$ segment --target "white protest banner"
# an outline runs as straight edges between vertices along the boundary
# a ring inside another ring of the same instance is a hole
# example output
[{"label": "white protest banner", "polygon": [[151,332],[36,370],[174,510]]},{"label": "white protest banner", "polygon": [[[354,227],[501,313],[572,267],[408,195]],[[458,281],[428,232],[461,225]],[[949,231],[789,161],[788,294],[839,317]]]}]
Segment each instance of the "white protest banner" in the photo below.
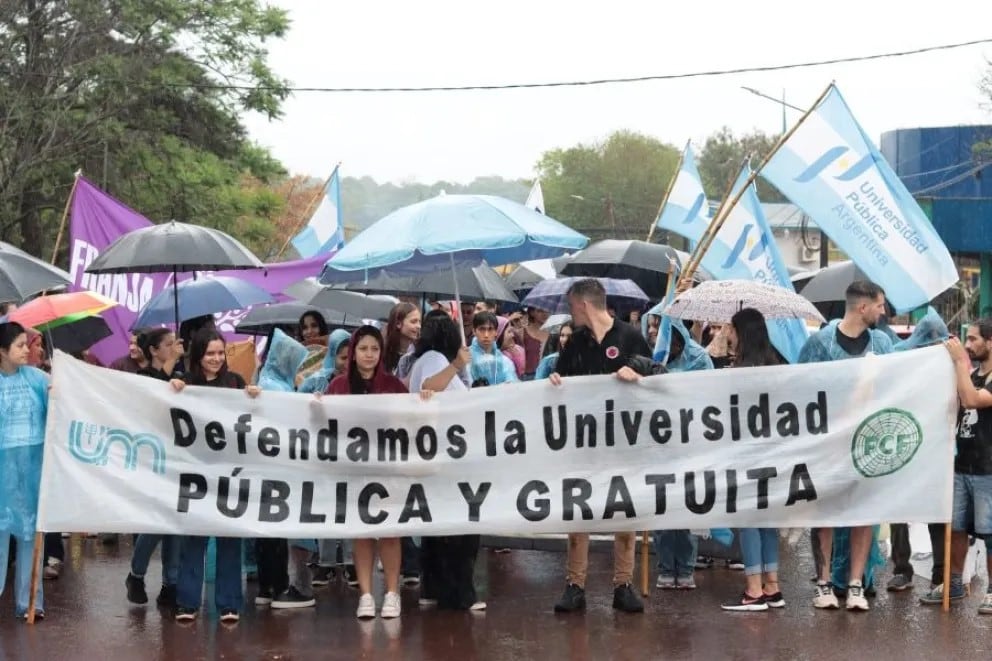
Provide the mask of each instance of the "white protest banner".
[{"label": "white protest banner", "polygon": [[952,363],[942,346],[902,353],[833,363],[662,375],[628,385],[608,376],[567,379],[558,389],[544,381],[486,388],[466,393],[442,393],[425,403],[415,395],[313,396],[265,392],[253,401],[242,391],[191,387],[177,394],[164,382],[91,366],[57,353],[47,427],[38,529],[300,538],[634,530],[721,527],[804,527],[949,520],[955,398]]}]

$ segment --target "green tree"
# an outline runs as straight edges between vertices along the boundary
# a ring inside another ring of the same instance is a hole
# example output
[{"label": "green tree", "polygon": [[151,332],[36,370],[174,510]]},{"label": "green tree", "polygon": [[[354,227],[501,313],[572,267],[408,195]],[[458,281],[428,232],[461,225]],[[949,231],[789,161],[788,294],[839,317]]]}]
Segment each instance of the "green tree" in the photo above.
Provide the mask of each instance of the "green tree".
[{"label": "green tree", "polygon": [[79,169],[154,220],[177,219],[234,230],[240,224],[263,234],[266,214],[276,213],[275,200],[241,186],[245,174],[266,180],[283,174],[282,167],[263,150],[249,143],[237,115],[242,110],[254,110],[275,118],[288,90],[266,64],[265,40],[284,35],[289,23],[285,11],[264,6],[259,0],[20,0],[0,3],[0,234],[35,254],[47,253],[75,170]]},{"label": "green tree", "polygon": [[552,150],[543,154],[537,165],[548,214],[595,238],[644,238],[655,218],[666,187],[674,175],[679,157],[679,149],[654,138],[630,131],[618,131],[599,143]]},{"label": "green tree", "polygon": [[[724,127],[707,138],[697,160],[697,165],[706,195],[713,200],[723,200],[729,187],[737,177],[744,159],[751,155],[752,167],[756,168],[776,143],[777,137],[768,135],[760,131],[756,131],[737,137],[728,127]],[[760,177],[756,180],[759,199],[763,202],[786,202],[786,198],[773,186]]]}]

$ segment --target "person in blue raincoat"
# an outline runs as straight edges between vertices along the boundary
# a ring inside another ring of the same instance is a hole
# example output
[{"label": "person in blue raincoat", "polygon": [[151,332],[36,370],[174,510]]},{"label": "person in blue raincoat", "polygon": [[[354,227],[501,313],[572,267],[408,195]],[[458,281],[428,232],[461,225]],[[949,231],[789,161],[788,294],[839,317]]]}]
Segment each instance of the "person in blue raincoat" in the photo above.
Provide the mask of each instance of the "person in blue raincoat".
[{"label": "person in blue raincoat", "polygon": [[542,380],[548,378],[555,370],[559,354],[562,348],[566,346],[574,330],[574,324],[570,320],[561,324],[557,331],[550,336],[547,344],[546,353],[539,362],[535,372],[535,380]]},{"label": "person in blue raincoat", "polygon": [[[14,574],[14,600],[16,617],[26,617],[29,606],[33,555],[48,397],[49,378],[44,372],[28,365],[29,347],[25,329],[17,322],[0,323],[0,596],[4,592],[11,538],[15,540],[16,566]],[[35,611],[36,618],[44,618],[42,582],[37,581]],[[40,553],[38,569],[40,575]]]},{"label": "person in blue raincoat", "polygon": [[[642,331],[647,337],[649,325],[649,316],[661,317],[657,342],[653,349],[655,361],[664,362],[668,372],[687,372],[714,368],[712,360],[704,348],[692,338],[684,323],[680,320],[661,315],[662,303],[650,310],[641,320]],[[656,586],[661,589],[695,589],[694,572],[698,547],[698,538],[687,529],[653,531],[653,539],[658,561],[658,575]]]},{"label": "person in blue raincoat", "polygon": [[[303,393],[322,393],[326,391],[331,380],[339,373],[343,373],[343,369],[347,362],[347,348],[352,335],[345,329],[336,329],[330,333],[328,341],[328,349],[323,363],[320,369],[305,378],[296,391]],[[344,354],[343,362],[338,360],[339,351]]]},{"label": "person in blue raincoat", "polygon": [[[885,565],[878,547],[878,526],[860,526],[849,528],[832,528],[813,529],[811,533],[817,567],[817,583],[814,606],[821,609],[837,609],[839,605],[835,589],[846,595],[846,608],[850,611],[867,611],[869,607],[865,592],[872,590],[875,570]],[[866,281],[855,281],[846,290],[846,310],[843,319],[832,321],[808,339],[801,351],[798,363],[824,362],[862,357],[871,354],[890,354],[893,349],[890,337],[874,327],[885,313],[885,293],[877,284]]]}]

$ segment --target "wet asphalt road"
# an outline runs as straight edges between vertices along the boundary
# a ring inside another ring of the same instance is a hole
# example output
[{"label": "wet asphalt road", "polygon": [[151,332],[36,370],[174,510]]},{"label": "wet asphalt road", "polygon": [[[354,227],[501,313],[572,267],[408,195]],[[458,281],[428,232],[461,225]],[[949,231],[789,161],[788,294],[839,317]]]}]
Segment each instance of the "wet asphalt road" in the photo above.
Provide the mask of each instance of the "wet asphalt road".
[{"label": "wet asphalt road", "polygon": [[[992,657],[992,617],[976,615],[985,579],[973,583],[973,595],[946,615],[916,602],[929,583],[923,573],[916,577],[914,593],[879,594],[870,613],[818,612],[811,607],[811,561],[806,540],[794,551],[783,546],[782,586],[789,604],[782,612],[722,613],[718,604],[742,590],[743,574],[720,568],[697,572],[697,591],[652,591],[644,615],[617,614],[611,609],[611,553],[593,553],[588,590],[589,604],[586,614],[554,616],[551,606],[562,590],[563,554],[523,550],[501,555],[484,548],[478,566],[478,584],[490,607],[486,614],[448,613],[419,609],[417,589],[404,589],[401,620],[360,622],[353,617],[358,594],[341,583],[317,589],[318,608],[298,611],[271,611],[248,605],[239,625],[220,625],[212,612],[190,625],[179,625],[153,606],[133,607],[126,602],[123,585],[131,545],[106,548],[93,539],[67,539],[67,561],[61,579],[45,582],[47,619],[34,627],[14,620],[10,588],[0,601],[0,660],[140,660],[245,659],[274,660],[327,659],[496,659],[513,661],[688,659],[871,659],[987,659]],[[148,591],[154,600],[160,574],[156,558],[149,572]],[[251,605],[256,586],[248,584],[245,599]]]}]

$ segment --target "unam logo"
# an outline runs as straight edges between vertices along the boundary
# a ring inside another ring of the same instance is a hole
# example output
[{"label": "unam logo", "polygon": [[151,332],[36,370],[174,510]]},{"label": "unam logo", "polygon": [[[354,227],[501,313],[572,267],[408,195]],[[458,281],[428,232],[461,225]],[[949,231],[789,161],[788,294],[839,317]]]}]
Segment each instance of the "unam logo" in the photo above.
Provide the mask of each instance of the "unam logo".
[{"label": "unam logo", "polygon": [[[793,180],[799,183],[807,183],[818,178],[822,173],[836,161],[842,157],[851,149],[847,146],[839,145],[828,150],[813,162],[798,176]],[[852,181],[874,165],[874,156],[870,153],[863,157],[852,166],[846,167],[846,160],[839,163],[844,170],[833,178],[842,181]]]},{"label": "unam logo", "polygon": [[108,465],[110,448],[116,444],[124,448],[124,468],[128,470],[137,470],[139,450],[146,447],[150,450],[152,458],[152,470],[157,474],[164,474],[166,455],[164,445],[158,437],[149,433],[133,434],[121,429],[116,429],[78,421],[71,421],[69,432],[69,450],[76,459],[84,463],[100,466]]}]

